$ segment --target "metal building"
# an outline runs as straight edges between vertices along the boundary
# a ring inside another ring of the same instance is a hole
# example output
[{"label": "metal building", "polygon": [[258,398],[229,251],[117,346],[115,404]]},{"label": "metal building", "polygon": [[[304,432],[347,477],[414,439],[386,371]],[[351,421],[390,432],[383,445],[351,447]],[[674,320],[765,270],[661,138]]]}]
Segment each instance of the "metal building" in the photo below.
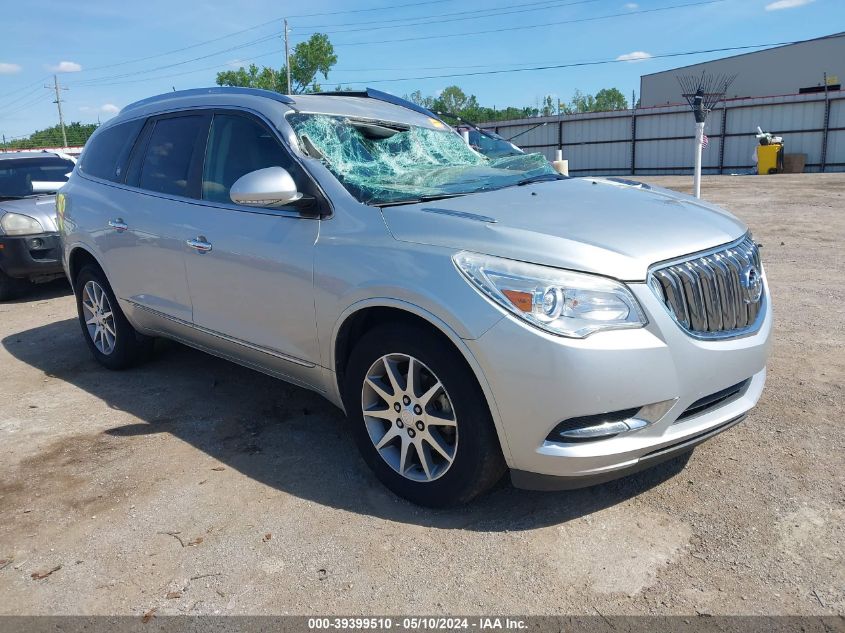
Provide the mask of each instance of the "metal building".
[{"label": "metal building", "polygon": [[839,90],[840,78],[845,79],[845,31],[824,37],[682,67],[642,76],[640,85],[641,107],[648,107],[682,103],[681,90],[677,79],[677,75],[695,75],[703,72],[716,75],[737,75],[727,94],[728,99],[823,92],[825,88],[825,73],[827,77],[828,90]]},{"label": "metal building", "polygon": [[[649,175],[690,173],[692,168],[694,133],[694,122],[688,106],[684,104],[602,112],[492,122],[481,125],[513,140],[526,151],[542,153],[552,160],[560,149],[573,175]],[[730,99],[719,104],[709,117],[705,129],[709,143],[703,154],[703,174],[749,173],[754,170],[757,126],[785,137],[786,152],[806,154],[806,172],[845,172],[845,91],[828,91],[820,93]]]}]

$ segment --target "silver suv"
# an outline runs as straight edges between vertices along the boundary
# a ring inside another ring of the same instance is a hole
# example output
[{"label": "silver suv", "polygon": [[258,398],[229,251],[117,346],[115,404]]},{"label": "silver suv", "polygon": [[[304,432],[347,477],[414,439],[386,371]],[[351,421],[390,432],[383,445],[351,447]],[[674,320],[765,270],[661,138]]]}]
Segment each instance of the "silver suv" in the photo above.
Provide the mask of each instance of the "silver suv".
[{"label": "silver suv", "polygon": [[142,359],[154,336],[167,337],[318,392],[345,411],[363,458],[387,487],[417,504],[462,504],[496,484],[508,470],[515,486],[537,489],[573,488],[606,481],[673,457],[739,422],[762,394],[773,314],[757,247],[742,222],[712,205],[666,190],[627,181],[560,177],[538,153],[490,159],[471,149],[454,130],[423,108],[378,91],[291,97],[257,90],[232,88],[173,92],[134,103],[96,131],[57,201],[66,270],[75,290],[81,327],[92,354],[107,368],[122,369]]}]

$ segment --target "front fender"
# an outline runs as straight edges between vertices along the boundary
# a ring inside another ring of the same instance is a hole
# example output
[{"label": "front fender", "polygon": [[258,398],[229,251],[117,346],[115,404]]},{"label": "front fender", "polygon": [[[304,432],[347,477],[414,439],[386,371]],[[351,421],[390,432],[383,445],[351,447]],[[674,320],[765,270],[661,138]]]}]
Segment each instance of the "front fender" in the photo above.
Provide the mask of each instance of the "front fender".
[{"label": "front fender", "polygon": [[[493,393],[481,367],[467,345],[465,339],[444,320],[422,307],[413,303],[390,297],[371,297],[359,301],[349,306],[340,314],[333,327],[330,340],[329,363],[331,379],[326,381],[329,391],[326,395],[331,401],[345,411],[342,399],[338,374],[332,370],[336,365],[336,344],[344,323],[358,313],[369,308],[390,308],[406,312],[422,319],[446,336],[466,361],[476,378],[486,398],[506,462],[510,465],[511,455],[498,407]],[[491,326],[504,317],[500,315]]]}]

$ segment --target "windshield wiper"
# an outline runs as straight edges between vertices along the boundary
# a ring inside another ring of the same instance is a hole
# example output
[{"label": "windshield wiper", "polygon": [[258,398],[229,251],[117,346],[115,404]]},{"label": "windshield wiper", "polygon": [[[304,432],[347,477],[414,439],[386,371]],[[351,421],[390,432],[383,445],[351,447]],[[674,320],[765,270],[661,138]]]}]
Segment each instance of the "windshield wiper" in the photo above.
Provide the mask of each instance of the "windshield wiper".
[{"label": "windshield wiper", "polygon": [[462,196],[466,195],[474,192],[462,192],[460,193],[449,193],[425,195],[410,199],[376,203],[370,203],[374,206],[381,207],[395,206],[420,203]]},{"label": "windshield wiper", "polygon": [[521,186],[538,182],[556,180],[562,180],[566,178],[565,176],[558,174],[542,174],[530,177],[521,180],[516,183],[517,186]]}]

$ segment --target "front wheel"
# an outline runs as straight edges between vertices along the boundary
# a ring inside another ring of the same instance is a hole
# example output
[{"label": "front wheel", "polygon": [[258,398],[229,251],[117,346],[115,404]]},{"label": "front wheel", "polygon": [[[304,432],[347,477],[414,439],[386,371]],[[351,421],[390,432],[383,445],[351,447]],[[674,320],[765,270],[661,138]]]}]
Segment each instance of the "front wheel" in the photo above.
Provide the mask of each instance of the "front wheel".
[{"label": "front wheel", "polygon": [[356,345],[347,367],[344,399],[354,436],[364,459],[382,482],[395,493],[417,504],[436,507],[465,503],[495,485],[505,472],[505,465],[486,400],[473,374],[457,351],[447,342],[423,328],[411,326],[382,326],[369,331]]}]

